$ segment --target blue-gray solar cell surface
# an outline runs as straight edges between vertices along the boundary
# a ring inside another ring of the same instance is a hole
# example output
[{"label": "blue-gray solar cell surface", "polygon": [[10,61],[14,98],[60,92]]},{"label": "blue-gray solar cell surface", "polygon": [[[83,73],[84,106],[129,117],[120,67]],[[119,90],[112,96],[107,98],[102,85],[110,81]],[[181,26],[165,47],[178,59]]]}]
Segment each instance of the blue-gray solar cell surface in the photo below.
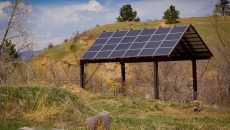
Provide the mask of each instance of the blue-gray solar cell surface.
[{"label": "blue-gray solar cell surface", "polygon": [[168,56],[182,37],[187,29],[189,27],[187,26],[176,26],[174,27],[161,28],[157,28],[138,30],[128,30],[112,32],[105,32],[101,33],[99,37],[97,38],[93,44],[83,56],[82,59],[87,59],[91,60],[96,59],[106,59],[121,58],[138,57],[161,56]]}]

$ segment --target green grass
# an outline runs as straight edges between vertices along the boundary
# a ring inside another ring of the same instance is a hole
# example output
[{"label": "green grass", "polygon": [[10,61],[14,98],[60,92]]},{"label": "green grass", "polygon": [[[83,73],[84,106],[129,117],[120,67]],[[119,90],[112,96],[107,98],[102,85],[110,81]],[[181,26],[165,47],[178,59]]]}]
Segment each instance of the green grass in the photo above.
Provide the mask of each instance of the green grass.
[{"label": "green grass", "polygon": [[0,126],[0,130],[14,130],[20,127],[36,127],[45,129],[46,128],[64,128],[73,130],[78,129],[85,129],[85,120],[86,118],[102,111],[106,111],[110,112],[111,118],[111,129],[128,129],[132,130],[147,129],[184,129],[192,130],[195,129],[204,129],[208,130],[213,129],[230,129],[230,116],[229,109],[225,109],[219,112],[210,107],[205,107],[203,111],[199,113],[192,112],[192,105],[172,102],[166,102],[140,98],[136,97],[116,97],[90,93],[83,90],[75,92],[65,90],[65,89],[50,87],[33,87],[25,86],[23,87],[0,87]]},{"label": "green grass", "polygon": [[[171,102],[164,102],[152,100],[148,100],[140,98],[130,97],[107,97],[107,100],[105,95],[105,97],[100,96],[100,99],[97,98],[97,103],[93,102],[95,98],[91,99],[92,105],[96,107],[100,110],[105,110],[111,112],[112,118],[112,128],[117,129],[158,129],[208,129],[206,130],[213,129],[229,129],[230,127],[229,123],[230,118],[228,112],[220,113],[215,113],[213,109],[206,108],[202,113],[196,113],[192,112],[192,108],[193,108],[191,104],[186,104]],[[172,109],[175,113],[168,112],[167,108],[168,109]],[[212,113],[218,114],[217,116],[213,116]],[[223,117],[224,113],[227,113],[226,117]]]},{"label": "green grass", "polygon": [[49,49],[43,51],[37,56],[40,57],[44,57],[51,58],[55,60],[60,59],[71,53],[70,49],[69,49],[71,45],[70,43],[64,43],[66,44],[61,44],[63,45],[59,46]]}]

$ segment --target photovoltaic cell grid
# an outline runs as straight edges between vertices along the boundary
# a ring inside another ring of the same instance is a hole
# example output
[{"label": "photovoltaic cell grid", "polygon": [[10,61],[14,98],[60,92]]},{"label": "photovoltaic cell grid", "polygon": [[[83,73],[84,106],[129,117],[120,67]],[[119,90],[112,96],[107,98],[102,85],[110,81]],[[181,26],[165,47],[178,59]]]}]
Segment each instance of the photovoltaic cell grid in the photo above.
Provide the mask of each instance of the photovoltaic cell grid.
[{"label": "photovoltaic cell grid", "polygon": [[93,44],[83,56],[82,59],[99,59],[120,58],[136,57],[153,56],[166,56],[170,54],[170,53],[176,45],[177,43],[185,32],[187,30],[188,26],[174,26],[176,27],[161,28],[157,28],[138,30],[116,31],[118,32],[104,32],[100,34],[100,35]]}]

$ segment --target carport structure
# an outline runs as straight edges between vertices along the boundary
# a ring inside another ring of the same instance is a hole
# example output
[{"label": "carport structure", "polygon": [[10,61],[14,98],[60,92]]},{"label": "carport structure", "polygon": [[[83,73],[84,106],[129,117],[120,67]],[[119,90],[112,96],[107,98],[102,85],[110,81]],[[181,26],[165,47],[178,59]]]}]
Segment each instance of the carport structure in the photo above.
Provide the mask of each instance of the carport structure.
[{"label": "carport structure", "polygon": [[154,62],[154,93],[155,99],[159,99],[159,89],[158,66],[158,62],[169,61],[183,61],[188,60],[192,62],[193,89],[193,97],[195,101],[197,98],[197,83],[196,60],[202,60],[209,59],[213,56],[211,52],[206,45],[198,33],[192,25],[186,26],[177,26],[162,28],[162,27],[146,29],[138,30],[125,30],[113,32],[102,32],[92,45],[85,53],[80,60],[80,86],[84,89],[85,85],[84,64],[95,63],[120,62],[121,67],[121,74],[122,84],[125,84],[125,63]]}]

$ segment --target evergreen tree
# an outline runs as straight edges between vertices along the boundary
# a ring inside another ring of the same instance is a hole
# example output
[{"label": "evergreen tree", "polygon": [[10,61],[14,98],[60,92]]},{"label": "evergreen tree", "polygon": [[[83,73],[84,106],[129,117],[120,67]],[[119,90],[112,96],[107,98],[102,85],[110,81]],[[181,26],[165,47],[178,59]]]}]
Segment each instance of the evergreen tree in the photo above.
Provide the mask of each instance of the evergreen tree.
[{"label": "evergreen tree", "polygon": [[11,40],[5,40],[4,44],[3,45],[3,54],[5,54],[5,56],[11,58],[11,59],[15,59],[19,58],[19,54],[17,52],[15,48],[15,44],[13,44]]},{"label": "evergreen tree", "polygon": [[54,46],[52,43],[50,43],[47,48],[47,49],[51,49],[55,47]]},{"label": "evergreen tree", "polygon": [[130,4],[126,4],[128,5],[123,5],[120,10],[119,15],[120,15],[117,19],[118,22],[130,21],[134,21],[139,22],[140,20],[139,16],[138,18],[137,16],[137,12],[135,11],[133,11],[133,9]]},{"label": "evergreen tree", "polygon": [[179,20],[179,14],[180,14],[179,10],[176,10],[175,6],[171,5],[169,9],[167,9],[164,13],[163,19],[165,19],[165,23],[171,24],[176,23],[180,22],[179,21],[178,18]]},{"label": "evergreen tree", "polygon": [[227,0],[219,0],[219,1],[215,6],[214,10],[214,14],[225,16],[226,15],[230,15],[230,8],[229,1]]}]

